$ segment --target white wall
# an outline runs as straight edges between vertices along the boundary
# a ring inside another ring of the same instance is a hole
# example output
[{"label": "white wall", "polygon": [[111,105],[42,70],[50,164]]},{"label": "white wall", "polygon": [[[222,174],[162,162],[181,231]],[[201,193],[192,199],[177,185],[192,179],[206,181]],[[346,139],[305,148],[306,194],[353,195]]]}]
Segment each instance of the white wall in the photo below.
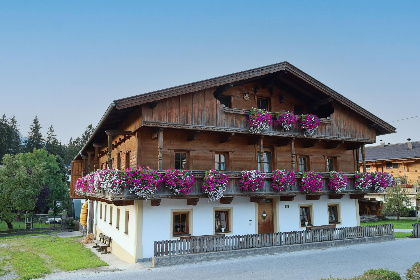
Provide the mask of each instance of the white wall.
[{"label": "white wall", "polygon": [[231,204],[222,204],[219,202],[209,202],[209,199],[200,198],[196,206],[188,206],[185,199],[162,199],[160,206],[151,206],[150,200],[143,203],[143,258],[149,258],[153,256],[153,247],[154,241],[167,240],[171,239],[171,210],[178,210],[192,209],[192,229],[190,230],[192,235],[209,235],[214,234],[213,221],[213,208],[219,207],[232,208],[232,223],[231,234],[238,235],[255,233],[255,204],[250,202],[248,197],[235,197]]},{"label": "white wall", "polygon": [[[299,210],[299,205],[303,204],[308,205],[312,205],[313,213],[312,218],[313,226],[328,225],[328,203],[340,204],[339,218],[340,224],[337,224],[337,227],[346,227],[357,226],[357,214],[356,203],[354,199],[350,199],[348,195],[344,195],[344,197],[340,199],[330,199],[325,195],[321,196],[320,200],[306,200],[306,195],[297,195],[293,201],[279,201],[279,230],[282,232],[304,230],[305,228],[300,227]],[[285,208],[287,204],[289,208]]]},{"label": "white wall", "polygon": [[[98,210],[95,216],[96,218],[97,227],[107,235],[111,237],[113,242],[117,243],[125,250],[134,257],[135,253],[134,245],[135,235],[135,215],[134,206],[122,206],[118,207],[120,210],[120,218],[119,229],[116,228],[117,216],[117,206],[109,204],[102,202],[95,201],[95,204],[100,204],[97,206],[102,206],[107,205],[106,222],[104,220],[104,208],[102,211],[102,219],[100,219],[100,207],[93,207]],[[125,229],[125,211],[129,211],[129,218],[128,235],[124,233]],[[112,225],[109,224],[110,218],[110,206],[112,205],[113,216],[112,217]]]}]

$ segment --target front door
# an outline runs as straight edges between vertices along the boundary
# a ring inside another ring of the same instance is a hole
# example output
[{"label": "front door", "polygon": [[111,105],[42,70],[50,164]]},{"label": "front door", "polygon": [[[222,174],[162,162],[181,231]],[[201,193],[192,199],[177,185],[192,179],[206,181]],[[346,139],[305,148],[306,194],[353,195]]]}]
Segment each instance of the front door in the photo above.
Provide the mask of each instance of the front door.
[{"label": "front door", "polygon": [[258,233],[261,234],[270,233],[274,233],[274,229],[273,208],[273,203],[272,199],[264,199],[263,201],[258,203]]}]

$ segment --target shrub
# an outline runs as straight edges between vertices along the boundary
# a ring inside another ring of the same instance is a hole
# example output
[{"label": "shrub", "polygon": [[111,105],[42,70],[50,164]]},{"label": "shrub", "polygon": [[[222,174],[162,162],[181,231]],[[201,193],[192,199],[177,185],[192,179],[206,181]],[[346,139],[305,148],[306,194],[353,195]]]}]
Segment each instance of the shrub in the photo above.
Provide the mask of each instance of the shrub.
[{"label": "shrub", "polygon": [[409,280],[419,280],[420,278],[420,262],[416,262],[411,268],[407,270],[406,275],[406,279]]},{"label": "shrub", "polygon": [[387,269],[371,269],[362,274],[367,278],[362,278],[360,279],[373,280],[400,280],[402,279],[400,275],[396,272],[394,271],[390,271]]}]

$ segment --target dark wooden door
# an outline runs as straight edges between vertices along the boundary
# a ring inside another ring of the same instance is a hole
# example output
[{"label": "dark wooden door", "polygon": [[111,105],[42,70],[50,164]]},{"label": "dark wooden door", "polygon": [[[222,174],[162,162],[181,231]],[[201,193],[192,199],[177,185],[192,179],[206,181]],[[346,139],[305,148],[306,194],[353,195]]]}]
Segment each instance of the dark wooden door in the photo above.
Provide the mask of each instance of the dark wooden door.
[{"label": "dark wooden door", "polygon": [[271,199],[267,199],[266,201],[258,203],[258,233],[261,234],[270,233],[274,233],[274,229],[273,208],[273,203]]}]

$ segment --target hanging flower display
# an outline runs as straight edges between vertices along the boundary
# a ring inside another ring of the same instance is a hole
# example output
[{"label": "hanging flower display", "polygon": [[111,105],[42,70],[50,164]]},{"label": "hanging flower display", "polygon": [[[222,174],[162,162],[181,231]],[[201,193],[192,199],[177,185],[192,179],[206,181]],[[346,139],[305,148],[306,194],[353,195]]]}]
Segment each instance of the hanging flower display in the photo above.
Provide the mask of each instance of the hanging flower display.
[{"label": "hanging flower display", "polygon": [[165,184],[175,195],[182,194],[187,194],[191,192],[192,191],[192,187],[194,183],[194,178],[191,172],[187,170],[168,169],[165,174],[163,178],[163,180]]},{"label": "hanging flower display", "polygon": [[261,109],[252,108],[250,111],[248,123],[249,127],[249,131],[252,133],[261,133],[266,130],[267,130],[272,123],[272,118],[271,113]]},{"label": "hanging flower display", "polygon": [[130,169],[126,170],[125,177],[125,184],[129,189],[130,193],[133,193],[140,197],[144,199],[151,199],[158,190],[160,185],[162,184],[163,180],[160,174],[155,170],[151,169],[147,166],[148,167],[141,167],[138,169]]},{"label": "hanging flower display", "polygon": [[242,177],[239,181],[239,189],[246,190],[255,191],[255,190],[263,188],[264,184],[265,176],[257,170],[252,170],[248,171],[242,171]]},{"label": "hanging flower display", "polygon": [[357,171],[355,173],[355,180],[354,184],[355,188],[361,190],[366,191],[372,187],[372,177],[370,173],[365,173]]},{"label": "hanging flower display", "polygon": [[273,189],[279,191],[283,191],[294,186],[296,181],[295,174],[293,171],[281,170],[276,170],[272,172],[272,183],[271,185]]},{"label": "hanging flower display", "polygon": [[276,124],[283,128],[283,129],[287,131],[296,126],[297,120],[297,116],[292,112],[281,110],[280,112],[276,112]]},{"label": "hanging flower display", "polygon": [[307,135],[313,135],[320,124],[320,122],[319,118],[315,115],[311,114],[306,114],[308,115],[301,115],[300,121],[302,129],[304,129],[304,134]]},{"label": "hanging flower display", "polygon": [[75,183],[75,193],[79,196],[81,196],[85,194],[90,193],[88,190],[88,186],[87,179],[86,177],[81,177],[80,179],[79,177]]},{"label": "hanging flower display", "polygon": [[340,192],[344,191],[349,183],[349,181],[345,175],[342,172],[332,171],[330,173],[329,181],[328,185],[330,189],[336,192]]},{"label": "hanging flower display", "polygon": [[303,191],[307,193],[312,192],[321,191],[323,187],[322,179],[321,175],[315,172],[311,171],[303,173],[301,185],[301,191]]},{"label": "hanging flower display", "polygon": [[225,192],[228,185],[228,176],[216,170],[212,169],[210,171],[206,171],[206,173],[203,181],[202,192],[207,194],[211,201],[215,201],[218,200],[223,197],[224,193]]},{"label": "hanging flower display", "polygon": [[373,172],[372,175],[372,184],[375,188],[375,191],[378,192],[383,192],[386,188],[391,187],[393,186],[395,182],[393,176],[390,174],[386,172]]}]

